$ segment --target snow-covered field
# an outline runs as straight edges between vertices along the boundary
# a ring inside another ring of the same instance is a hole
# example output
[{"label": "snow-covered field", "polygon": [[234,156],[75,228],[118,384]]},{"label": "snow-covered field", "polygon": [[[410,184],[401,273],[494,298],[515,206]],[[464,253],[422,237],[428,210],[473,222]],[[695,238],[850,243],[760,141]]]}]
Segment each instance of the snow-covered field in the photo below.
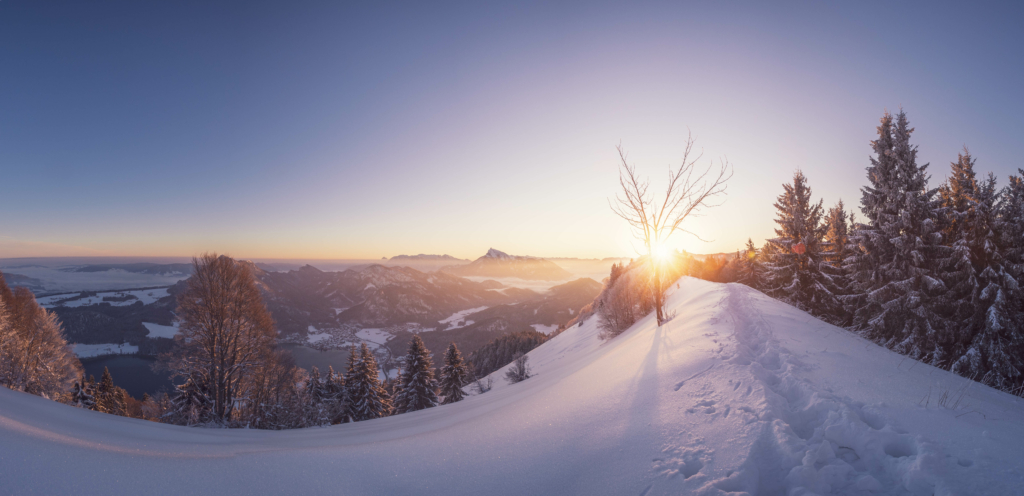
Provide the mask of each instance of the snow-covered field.
[{"label": "snow-covered field", "polygon": [[18,274],[37,279],[41,281],[47,291],[107,291],[121,288],[142,287],[169,286],[188,277],[188,274],[151,274],[132,272],[118,269],[96,272],[76,272],[65,270],[69,267],[56,267],[28,266],[12,263],[0,268],[3,272]]},{"label": "snow-covered field", "polygon": [[184,428],[84,411],[0,387],[0,492],[19,494],[135,494],[144,486],[148,494],[400,494],[777,495],[939,495],[1020,494],[1024,479],[1024,401],[900,356],[743,286],[715,284],[686,278],[667,300],[675,319],[659,328],[650,315],[608,343],[599,340],[596,317],[569,329],[529,353],[533,377],[513,386],[502,380],[503,369],[494,373],[494,389],[457,403],[384,419],[330,427],[276,432]]},{"label": "snow-covered field", "polygon": [[[52,308],[56,306],[77,307],[108,303],[112,306],[128,306],[140,301],[145,305],[151,304],[164,297],[168,296],[168,288],[124,291],[101,292],[93,296],[82,298],[75,298],[78,293],[71,293],[47,296],[37,299],[40,305],[46,308]],[[108,301],[104,302],[104,298],[119,298],[128,295],[135,297],[120,301]],[[74,298],[69,301],[62,301],[70,298]]]},{"label": "snow-covered field", "polygon": [[175,322],[174,325],[168,326],[153,323],[144,322],[142,323],[149,331],[148,338],[164,337],[163,338],[173,339],[174,335],[178,332],[179,323]]},{"label": "snow-covered field", "polygon": [[356,333],[356,337],[366,342],[369,348],[374,349],[386,343],[390,339],[394,337],[392,334],[377,328],[364,328],[357,332]]},{"label": "snow-covered field", "polygon": [[466,321],[465,318],[469,315],[482,311],[488,308],[490,308],[486,306],[464,310],[457,312],[450,316],[438,322],[447,325],[446,330],[456,329],[470,325],[474,322],[472,321]]},{"label": "snow-covered field", "polygon": [[529,280],[517,278],[499,278],[479,276],[462,276],[463,278],[477,282],[481,282],[489,280],[497,281],[506,287],[512,287],[532,290],[541,293],[545,293],[551,288],[558,285],[563,284],[571,280],[553,281]]},{"label": "snow-covered field", "polygon": [[334,334],[327,332],[320,332],[315,326],[309,325],[307,331],[307,342],[311,344],[317,343],[321,341],[328,340],[332,338]]},{"label": "snow-covered field", "polygon": [[531,324],[531,326],[537,331],[543,334],[549,335],[558,329],[556,325]]},{"label": "snow-covered field", "polygon": [[107,355],[126,354],[134,354],[138,352],[138,347],[134,345],[124,344],[90,344],[72,343],[71,346],[74,353],[80,358],[89,358]]}]

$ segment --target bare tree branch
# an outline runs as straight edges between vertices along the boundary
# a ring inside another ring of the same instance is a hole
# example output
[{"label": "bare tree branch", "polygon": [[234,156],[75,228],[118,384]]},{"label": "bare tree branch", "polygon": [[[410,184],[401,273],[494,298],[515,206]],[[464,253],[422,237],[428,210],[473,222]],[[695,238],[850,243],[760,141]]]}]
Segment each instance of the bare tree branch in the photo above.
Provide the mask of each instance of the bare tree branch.
[{"label": "bare tree branch", "polygon": [[[693,156],[695,140],[688,134],[681,162],[677,169],[670,169],[664,196],[656,204],[654,196],[649,190],[650,182],[639,177],[635,165],[631,165],[621,144],[617,148],[620,160],[619,175],[620,193],[613,202],[609,199],[609,206],[613,212],[628,223],[635,238],[644,243],[648,259],[652,259],[655,249],[664,244],[677,231],[692,235],[702,241],[707,241],[683,226],[691,216],[700,216],[704,210],[720,206],[724,201],[728,182],[734,173],[727,159],[721,159],[717,167],[713,160],[704,169],[696,164],[703,158],[703,151]],[[658,295],[656,305],[659,323],[663,322],[663,299]],[[654,264],[654,278],[658,293],[662,292],[658,266]]]}]

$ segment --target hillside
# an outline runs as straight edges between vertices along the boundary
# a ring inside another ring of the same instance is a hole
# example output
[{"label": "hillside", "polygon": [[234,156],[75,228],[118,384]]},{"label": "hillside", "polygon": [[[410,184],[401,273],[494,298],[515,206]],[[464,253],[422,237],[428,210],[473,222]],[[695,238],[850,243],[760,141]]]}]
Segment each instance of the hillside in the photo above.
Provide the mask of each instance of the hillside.
[{"label": "hillside", "polygon": [[471,276],[497,278],[516,278],[528,280],[556,281],[569,279],[572,274],[554,263],[544,259],[532,257],[510,255],[495,249],[491,248],[485,255],[466,265],[444,267],[443,271],[460,276]]},{"label": "hillside", "polygon": [[342,494],[705,494],[887,494],[1018,494],[1024,467],[1018,448],[1024,443],[1024,401],[891,352],[741,285],[725,285],[684,278],[667,302],[674,319],[659,329],[649,316],[609,343],[598,340],[597,317],[566,331],[530,352],[533,377],[519,384],[507,385],[496,371],[493,390],[452,405],[367,422],[293,431],[209,430],[164,425],[81,410],[0,388],[0,491],[16,488],[22,493],[137,494],[141,486],[149,494],[213,493]]}]

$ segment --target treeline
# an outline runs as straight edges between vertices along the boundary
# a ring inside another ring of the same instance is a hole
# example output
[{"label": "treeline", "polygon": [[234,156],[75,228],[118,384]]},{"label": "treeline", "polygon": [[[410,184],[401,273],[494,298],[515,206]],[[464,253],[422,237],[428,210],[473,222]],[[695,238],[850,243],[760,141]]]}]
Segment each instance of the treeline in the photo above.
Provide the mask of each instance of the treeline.
[{"label": "treeline", "polygon": [[472,365],[472,372],[475,377],[484,377],[514,361],[517,357],[528,353],[548,340],[548,336],[535,330],[525,330],[506,334],[495,339],[486,345],[471,353],[469,358]]},{"label": "treeline", "polygon": [[1024,171],[1009,177],[1007,185],[999,189],[995,175],[976,176],[975,161],[966,148],[951,165],[949,179],[935,189],[929,186],[928,164],[917,164],[917,147],[911,144],[912,130],[903,111],[894,117],[887,113],[881,119],[861,200],[862,223],[841,202],[826,211],[820,200],[814,203],[807,178],[798,170],[777,201],[776,237],[758,249],[750,240],[739,258],[738,280],[834,324],[846,327],[890,349],[1005,391],[1021,394],[1024,381],[1024,305]]}]

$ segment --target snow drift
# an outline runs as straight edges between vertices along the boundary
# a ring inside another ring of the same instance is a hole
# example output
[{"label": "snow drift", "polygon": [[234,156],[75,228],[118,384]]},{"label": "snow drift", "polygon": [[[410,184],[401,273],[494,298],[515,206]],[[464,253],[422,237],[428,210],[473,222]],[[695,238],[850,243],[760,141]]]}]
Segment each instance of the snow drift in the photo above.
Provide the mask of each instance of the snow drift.
[{"label": "snow drift", "polygon": [[649,315],[613,341],[600,342],[595,317],[561,334],[530,353],[532,378],[512,386],[501,380],[505,370],[494,372],[494,389],[452,405],[356,424],[278,432],[184,428],[85,411],[0,388],[0,493],[23,494],[253,493],[300,494],[793,494],[1019,494],[1024,474],[1024,401],[900,356],[746,287],[683,278],[668,300],[668,309],[676,318],[659,328]]}]

